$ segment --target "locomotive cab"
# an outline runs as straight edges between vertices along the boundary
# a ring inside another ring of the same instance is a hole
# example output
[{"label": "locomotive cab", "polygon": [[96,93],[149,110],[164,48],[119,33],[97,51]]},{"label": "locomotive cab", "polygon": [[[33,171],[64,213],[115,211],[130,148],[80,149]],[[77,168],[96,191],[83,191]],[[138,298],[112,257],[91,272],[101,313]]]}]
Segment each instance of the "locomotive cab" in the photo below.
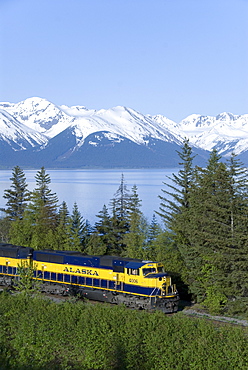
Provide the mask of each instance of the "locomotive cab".
[{"label": "locomotive cab", "polygon": [[152,279],[152,284],[160,291],[159,295],[163,296],[172,297],[178,294],[177,293],[177,292],[175,284],[172,284],[171,277],[165,272],[164,271],[164,266],[160,263],[147,263],[142,269],[142,273],[145,278]]}]

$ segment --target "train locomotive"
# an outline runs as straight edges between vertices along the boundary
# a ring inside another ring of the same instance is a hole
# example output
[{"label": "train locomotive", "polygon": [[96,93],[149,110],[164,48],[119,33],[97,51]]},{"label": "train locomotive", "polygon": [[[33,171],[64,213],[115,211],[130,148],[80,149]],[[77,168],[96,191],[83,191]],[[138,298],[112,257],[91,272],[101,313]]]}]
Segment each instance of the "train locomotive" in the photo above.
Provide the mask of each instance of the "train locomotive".
[{"label": "train locomotive", "polygon": [[160,310],[165,313],[170,313],[177,312],[178,307],[179,297],[176,286],[171,283],[171,277],[165,272],[162,264],[158,262],[144,261],[138,259],[124,258],[117,256],[101,256],[85,255],[81,253],[73,251],[35,250],[31,248],[2,243],[0,246],[0,285],[13,286],[18,278],[18,267],[23,263],[31,262],[34,267],[34,274],[33,279],[40,281],[41,291],[52,294],[56,294],[65,295],[72,294],[94,300],[118,304],[123,304],[129,307],[134,308],[152,310]]}]

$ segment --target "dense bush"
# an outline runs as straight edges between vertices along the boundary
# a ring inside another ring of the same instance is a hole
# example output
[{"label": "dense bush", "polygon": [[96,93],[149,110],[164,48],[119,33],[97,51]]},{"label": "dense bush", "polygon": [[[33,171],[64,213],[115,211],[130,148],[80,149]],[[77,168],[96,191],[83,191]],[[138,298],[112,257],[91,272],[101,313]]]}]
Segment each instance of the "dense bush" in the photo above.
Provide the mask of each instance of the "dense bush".
[{"label": "dense bush", "polygon": [[120,306],[106,306],[102,304],[85,304],[81,302],[74,302],[55,303],[41,297],[31,298],[23,294],[13,296],[3,293],[0,297],[0,357],[1,369],[23,369],[40,370],[49,368],[56,369],[78,369],[82,370],[103,369],[130,369],[155,370],[160,369],[193,370],[244,369],[248,368],[247,330],[241,328],[226,326],[219,327],[212,323],[202,320],[187,318],[180,314],[170,317],[158,312],[152,313],[130,310]]}]

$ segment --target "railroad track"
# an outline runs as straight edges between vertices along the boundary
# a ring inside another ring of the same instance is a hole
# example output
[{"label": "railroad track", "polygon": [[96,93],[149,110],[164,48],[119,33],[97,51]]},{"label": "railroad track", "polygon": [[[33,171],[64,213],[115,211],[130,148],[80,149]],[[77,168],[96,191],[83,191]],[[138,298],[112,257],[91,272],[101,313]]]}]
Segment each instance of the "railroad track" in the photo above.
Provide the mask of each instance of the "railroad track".
[{"label": "railroad track", "polygon": [[185,309],[181,311],[184,314],[188,316],[199,318],[203,318],[209,320],[228,324],[239,325],[243,326],[248,327],[248,321],[244,319],[241,319],[224,316],[216,316],[206,313],[200,312],[196,310],[192,309]]}]

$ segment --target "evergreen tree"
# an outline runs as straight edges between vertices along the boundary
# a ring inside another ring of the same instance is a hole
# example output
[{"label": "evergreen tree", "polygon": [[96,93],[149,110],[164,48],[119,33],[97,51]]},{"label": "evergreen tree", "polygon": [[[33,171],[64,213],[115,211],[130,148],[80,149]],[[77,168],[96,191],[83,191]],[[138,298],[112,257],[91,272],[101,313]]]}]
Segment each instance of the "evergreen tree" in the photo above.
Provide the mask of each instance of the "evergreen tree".
[{"label": "evergreen tree", "polygon": [[[149,224],[147,239],[146,256],[144,257],[148,260],[157,261],[159,257],[158,256],[157,246],[158,247],[157,239],[162,232],[162,229],[160,225],[158,223],[155,214],[153,214],[152,220],[150,226]],[[159,248],[160,250],[160,246],[159,244]]]},{"label": "evergreen tree", "polygon": [[58,214],[58,225],[56,231],[56,237],[57,245],[56,249],[61,250],[72,250],[73,245],[72,240],[72,220],[69,214],[68,208],[66,203],[67,202],[63,201]]},{"label": "evergreen tree", "polygon": [[73,206],[72,214],[71,219],[72,217],[71,234],[73,249],[81,251],[86,247],[87,240],[86,222],[81,215],[76,202],[75,202]]},{"label": "evergreen tree", "polygon": [[170,191],[163,189],[162,190],[163,195],[158,195],[161,201],[160,204],[158,215],[160,215],[165,224],[166,228],[172,232],[172,236],[179,245],[188,245],[187,234],[188,217],[187,214],[190,207],[190,194],[192,185],[194,181],[194,175],[195,171],[193,167],[193,161],[194,157],[192,154],[192,150],[187,139],[185,139],[181,152],[177,152],[180,158],[179,166],[182,167],[177,174],[173,174],[169,179],[173,184],[163,183]]},{"label": "evergreen tree", "polygon": [[103,238],[99,235],[97,231],[93,231],[93,234],[92,232],[88,241],[86,249],[86,253],[90,255],[105,255],[107,252],[107,247],[105,242]]},{"label": "evergreen tree", "polygon": [[123,242],[123,236],[125,232],[125,229],[123,229],[118,217],[117,216],[115,199],[112,199],[111,203],[112,211],[112,216],[110,217],[111,227],[111,250],[110,254],[115,255],[121,255],[125,248],[125,246]]},{"label": "evergreen tree", "polygon": [[123,173],[121,177],[121,182],[113,198],[110,203],[111,208],[112,212],[111,221],[112,226],[113,240],[115,240],[114,244],[112,245],[112,249],[114,254],[121,255],[126,248],[126,246],[123,240],[124,235],[128,232],[129,228],[128,216],[129,202],[130,196],[124,178]]},{"label": "evergreen tree", "polygon": [[104,205],[101,211],[95,216],[100,220],[95,223],[95,228],[100,235],[107,235],[110,233],[111,229],[111,223],[110,216],[108,212],[108,208]]},{"label": "evergreen tree", "polygon": [[34,190],[31,195],[31,209],[32,209],[43,217],[43,219],[47,224],[50,228],[54,228],[57,224],[57,217],[58,199],[56,194],[52,192],[49,186],[51,182],[50,176],[46,172],[43,166],[40,171],[38,171],[35,177],[37,186]]},{"label": "evergreen tree", "polygon": [[127,211],[127,218],[129,229],[127,233],[123,236],[123,241],[126,246],[126,251],[125,249],[124,255],[131,258],[139,258],[141,259],[145,257],[146,252],[145,250],[147,234],[147,223],[140,209],[141,205],[141,201],[139,198],[136,184],[132,188],[132,192],[130,197],[128,206]]},{"label": "evergreen tree", "polygon": [[228,258],[230,262],[228,278],[228,283],[232,288],[233,296],[247,296],[248,292],[248,217],[247,219],[248,211],[248,173],[242,162],[238,160],[234,152],[231,157],[227,162],[228,169],[231,177],[231,191],[230,214],[230,247],[228,251]]},{"label": "evergreen tree", "polygon": [[[173,247],[170,248],[176,256],[180,255],[184,265],[187,264],[187,260],[191,261],[191,256],[194,255],[189,237],[189,225],[191,221],[189,213],[191,206],[191,196],[192,188],[196,180],[195,178],[196,174],[195,168],[193,168],[193,160],[192,149],[189,145],[189,141],[185,138],[182,149],[178,154],[180,159],[179,165],[180,169],[177,174],[173,174],[169,179],[172,183],[163,183],[167,187],[162,190],[163,195],[159,195],[160,201],[161,199],[158,215],[160,215],[164,223],[166,229],[166,233],[159,234],[157,239],[154,244],[154,249],[158,259],[163,255],[163,248],[166,256],[166,246],[168,244]],[[174,273],[180,273],[181,266],[178,264],[178,270]],[[187,283],[189,284],[192,282],[188,276]],[[166,244],[165,246],[160,240],[166,240]]]},{"label": "evergreen tree", "polygon": [[106,205],[104,205],[101,211],[95,216],[100,220],[95,223],[93,232],[90,236],[87,251],[96,254],[111,254],[114,252],[112,236],[113,236],[112,231],[112,226],[110,216],[107,209]]},{"label": "evergreen tree", "polygon": [[185,299],[189,300],[190,296],[186,282],[187,281],[188,273],[185,262],[177,245],[175,241],[171,237],[171,233],[167,231],[157,230],[157,236],[153,239],[151,241],[148,248],[149,254],[147,257],[147,260],[158,261],[163,263],[165,270],[168,274],[172,276],[172,280],[176,285],[181,299]]},{"label": "evergreen tree", "polygon": [[131,190],[131,195],[129,196],[127,210],[127,218],[130,220],[132,214],[141,214],[141,209],[140,211],[142,201],[140,199],[138,193],[138,189],[136,185],[133,185],[132,189]]},{"label": "evergreen tree", "polygon": [[88,220],[86,219],[84,228],[83,229],[83,245],[82,252],[86,253],[87,248],[90,238],[90,237],[93,232],[93,228]]},{"label": "evergreen tree", "polygon": [[15,166],[12,172],[12,176],[10,179],[12,182],[11,189],[5,190],[3,197],[7,200],[6,207],[4,210],[7,218],[11,221],[23,218],[23,214],[28,202],[30,193],[27,188],[28,186],[26,180],[25,175],[23,171],[19,166]]},{"label": "evergreen tree", "polygon": [[162,229],[158,222],[155,214],[153,214],[151,224],[149,225],[148,234],[148,243],[153,242],[158,236],[162,231]]},{"label": "evergreen tree", "polygon": [[2,218],[0,218],[0,243],[8,243],[9,241],[9,233],[11,225],[11,221],[6,217]]},{"label": "evergreen tree", "polygon": [[[55,232],[57,225],[57,205],[58,199],[56,194],[52,193],[49,187],[50,181],[51,183],[50,177],[45,170],[43,166],[40,171],[38,171],[35,177],[36,181],[36,187],[31,194],[30,198],[30,202],[24,214],[23,220],[14,224],[10,231],[11,241],[23,239],[24,243],[19,243],[22,245],[32,247],[35,249],[39,249],[52,248],[55,243],[56,245],[56,237]],[[24,235],[20,235],[21,231],[26,233]]]},{"label": "evergreen tree", "polygon": [[124,228],[128,228],[127,223],[127,217],[129,202],[130,197],[129,192],[127,188],[125,181],[123,173],[121,177],[121,182],[115,194],[114,193],[115,207],[115,215],[118,219],[120,223],[122,223]]},{"label": "evergreen tree", "polygon": [[190,221],[188,225],[188,238],[190,242],[187,250],[183,250],[183,256],[186,263],[191,291],[197,296],[198,300],[203,299],[209,291],[214,289],[221,297],[228,294],[228,289],[227,278],[229,261],[227,257],[231,239],[230,217],[231,213],[231,179],[230,174],[225,164],[220,162],[221,156],[214,149],[210,155],[206,169],[198,169],[196,184],[191,192],[189,217]]},{"label": "evergreen tree", "polygon": [[12,222],[11,223],[9,234],[10,238],[10,243],[27,247],[31,247],[34,230],[33,226],[35,221],[32,214],[28,210],[25,210],[22,220],[18,219]]}]

